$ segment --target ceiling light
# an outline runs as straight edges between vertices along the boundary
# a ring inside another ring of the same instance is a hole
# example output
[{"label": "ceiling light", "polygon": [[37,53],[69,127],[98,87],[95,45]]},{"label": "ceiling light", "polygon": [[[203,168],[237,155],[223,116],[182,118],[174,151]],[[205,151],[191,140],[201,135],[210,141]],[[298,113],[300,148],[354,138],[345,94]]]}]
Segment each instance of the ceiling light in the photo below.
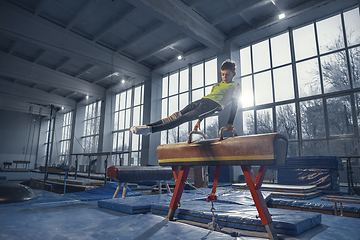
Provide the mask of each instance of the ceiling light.
[{"label": "ceiling light", "polygon": [[270,0],[273,4],[274,6],[275,4],[275,0]]},{"label": "ceiling light", "polygon": [[278,17],[280,18],[278,19],[282,19],[285,18],[285,13],[281,13]]},{"label": "ceiling light", "polygon": [[89,96],[87,94],[86,99],[89,99]]},{"label": "ceiling light", "polygon": [[113,73],[107,76],[108,77],[118,76],[121,74],[118,72],[113,72]]},{"label": "ceiling light", "polygon": [[125,82],[124,78],[123,80],[122,78],[121,83],[124,84]]},{"label": "ceiling light", "polygon": [[61,107],[62,110],[64,110],[64,107]]},{"label": "ceiling light", "polygon": [[177,58],[179,59],[177,60],[181,60],[182,58],[182,56],[180,54]]}]

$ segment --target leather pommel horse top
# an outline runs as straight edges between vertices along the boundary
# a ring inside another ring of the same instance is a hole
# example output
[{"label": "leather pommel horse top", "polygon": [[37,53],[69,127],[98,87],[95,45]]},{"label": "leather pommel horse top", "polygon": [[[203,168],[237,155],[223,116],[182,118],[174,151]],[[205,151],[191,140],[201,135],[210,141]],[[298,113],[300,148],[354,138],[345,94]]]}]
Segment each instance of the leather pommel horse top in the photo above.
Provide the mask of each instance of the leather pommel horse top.
[{"label": "leather pommel horse top", "polygon": [[276,133],[271,133],[269,134],[263,134],[244,136],[233,137],[224,139],[217,139],[197,141],[188,143],[180,143],[161,145],[157,147],[159,166],[180,166],[184,165],[195,166],[207,166],[230,165],[285,165],[288,141],[284,135]]},{"label": "leather pommel horse top", "polygon": [[[176,184],[172,198],[169,206],[168,219],[172,220],[179,205],[188,174],[191,166],[216,166],[212,191],[206,200],[212,202],[216,200],[216,188],[218,180],[220,165],[240,165],[242,169],[247,185],[250,191],[259,214],[261,221],[269,235],[270,239],[278,239],[269,211],[261,193],[261,187],[268,165],[285,165],[287,153],[288,140],[285,136],[277,133],[263,134],[228,138],[224,139],[222,136],[222,128],[219,133],[219,140],[206,140],[191,142],[191,135],[194,131],[189,133],[188,142],[184,143],[177,143],[157,146],[159,166],[172,166],[173,173]],[[260,165],[256,178],[252,169],[252,165]],[[196,132],[205,138],[204,133]],[[177,166],[181,166],[180,172]],[[234,135],[237,134],[233,129]]]}]

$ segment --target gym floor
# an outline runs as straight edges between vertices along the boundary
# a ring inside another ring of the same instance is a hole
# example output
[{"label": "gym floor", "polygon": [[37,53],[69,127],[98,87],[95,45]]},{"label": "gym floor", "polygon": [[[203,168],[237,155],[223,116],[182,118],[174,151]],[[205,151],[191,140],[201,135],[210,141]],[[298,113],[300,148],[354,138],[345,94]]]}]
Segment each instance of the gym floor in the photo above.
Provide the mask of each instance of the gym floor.
[{"label": "gym floor", "polygon": [[[206,226],[183,220],[168,221],[165,216],[160,216],[149,213],[133,215],[98,207],[97,201],[82,201],[75,198],[69,198],[65,195],[36,189],[38,197],[37,201],[7,204],[0,205],[0,239],[106,239],[268,239],[267,233],[241,230],[230,230],[223,227],[220,232],[208,230]],[[360,218],[353,218],[321,214],[322,219],[321,224],[296,236],[288,236],[279,234],[279,239],[360,239]],[[40,177],[36,172],[17,173],[0,172],[0,176],[6,175],[8,183],[21,181],[29,177]]]}]

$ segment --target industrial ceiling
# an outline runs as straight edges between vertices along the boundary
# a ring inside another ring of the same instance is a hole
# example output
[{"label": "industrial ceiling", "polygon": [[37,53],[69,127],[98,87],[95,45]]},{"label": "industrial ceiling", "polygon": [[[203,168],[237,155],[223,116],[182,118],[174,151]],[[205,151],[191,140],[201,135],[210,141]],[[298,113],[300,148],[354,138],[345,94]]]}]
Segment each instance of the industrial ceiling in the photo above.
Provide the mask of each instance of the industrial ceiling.
[{"label": "industrial ceiling", "polygon": [[[358,5],[360,0],[174,0],[15,0],[0,0],[0,108],[19,111],[28,112],[30,107],[35,113],[37,107],[46,106],[64,107],[66,111],[74,109],[77,103],[84,103],[104,98],[106,90],[119,91],[149,80],[152,73],[165,74],[223,53],[230,42],[240,47],[301,25]],[[277,15],[285,12],[285,18],[280,20]],[[178,60],[180,54],[182,59]]]}]

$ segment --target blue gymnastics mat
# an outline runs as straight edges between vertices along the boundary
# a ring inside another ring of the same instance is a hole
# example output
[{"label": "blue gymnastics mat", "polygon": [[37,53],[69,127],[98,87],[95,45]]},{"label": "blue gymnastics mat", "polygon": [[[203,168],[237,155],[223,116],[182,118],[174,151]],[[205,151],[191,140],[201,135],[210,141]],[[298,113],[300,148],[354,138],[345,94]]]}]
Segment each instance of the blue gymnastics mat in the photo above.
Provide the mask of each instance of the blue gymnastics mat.
[{"label": "blue gymnastics mat", "polygon": [[[307,208],[308,209],[317,210],[323,211],[321,210],[328,210],[333,211],[335,208],[334,203],[320,200],[322,199],[320,198],[325,196],[324,195],[308,200],[298,200],[279,198],[272,196],[270,204],[274,206],[278,206],[291,207],[303,209],[305,212]],[[360,205],[358,204],[346,203],[342,203],[343,209],[344,212],[355,213],[360,213]],[[349,196],[354,197],[353,195],[343,195],[345,196]],[[339,212],[339,204],[337,207]]]},{"label": "blue gymnastics mat", "polygon": [[[66,196],[73,199],[84,201],[92,201],[106,199],[112,199],[113,196],[118,185],[118,183],[114,182],[113,183],[109,183],[105,185],[89,190],[78,192],[65,194],[65,197]],[[142,195],[141,193],[133,191],[128,187],[126,189],[126,197],[138,196]],[[117,198],[121,198],[122,196],[123,187],[124,185],[122,184],[117,195]]]},{"label": "blue gymnastics mat", "polygon": [[[151,211],[151,204],[163,204],[169,206],[170,202],[171,202],[172,194],[159,194],[157,195],[147,195],[139,197],[123,198],[110,199],[100,200],[97,202],[99,207],[122,212],[131,214],[146,213]],[[216,193],[224,195],[219,196],[217,202],[233,204],[254,206],[255,205],[249,191],[235,191],[229,192],[226,190],[220,190]],[[198,191],[189,191],[182,194],[181,202],[193,200],[206,201],[206,196],[202,194]],[[263,193],[263,196],[266,202],[270,199],[270,193]],[[210,195],[211,189],[205,188],[201,188],[201,191]]]},{"label": "blue gymnastics mat", "polygon": [[[225,227],[262,232],[266,232],[265,228],[262,224],[257,212],[256,207],[252,206],[232,204],[218,202],[214,202],[214,209],[215,217],[220,227]],[[269,209],[273,222],[274,227],[277,233],[285,234],[295,236],[320,224],[321,222],[321,214],[308,212],[284,210],[282,209]],[[188,220],[207,224],[212,221],[211,203],[205,203],[198,200],[186,201],[181,204],[181,207],[176,210],[175,217],[179,219]],[[160,204],[152,204],[151,209],[151,213],[159,215],[167,215],[169,210],[168,205]]]},{"label": "blue gymnastics mat", "polygon": [[[1,204],[0,206],[23,205],[27,205],[43,203],[61,202],[78,201],[95,201],[105,199],[112,199],[113,196],[118,185],[118,183],[111,183],[89,190],[72,193],[60,194],[38,189],[32,189],[38,195],[38,199],[28,201],[12,203],[5,204]],[[128,187],[127,188],[126,197],[141,196],[141,193],[133,191]],[[123,185],[122,185],[116,198],[121,198],[122,196]]]},{"label": "blue gymnastics mat", "polygon": [[62,202],[60,203],[47,203],[19,206],[9,206],[3,209],[6,213],[0,213],[0,231],[1,239],[12,240],[27,240],[40,239],[69,240],[73,239],[80,240],[87,240],[118,239],[124,240],[133,239],[146,239],[150,240],[165,239],[196,239],[217,240],[215,239],[229,240],[234,239],[230,235],[176,222],[169,222],[165,217],[148,214],[129,215],[125,214],[114,214],[104,211],[88,202],[77,201],[69,203]]},{"label": "blue gymnastics mat", "polygon": [[[265,228],[262,224],[260,219],[257,217],[258,213],[252,198],[250,192],[246,190],[240,191],[234,191],[227,193],[227,190],[220,190],[216,193],[220,195],[214,203],[215,211],[215,217],[221,227],[225,227],[262,232],[266,232]],[[173,194],[160,194],[158,195],[150,195],[127,198],[109,199],[98,201],[98,206],[104,208],[130,214],[147,213],[151,211],[152,214],[161,215],[167,215],[169,210],[169,204]],[[274,226],[277,232],[280,233],[295,236],[320,224],[321,222],[321,214],[308,212],[294,211],[279,209],[269,209],[272,216]],[[175,217],[179,219],[188,220],[207,224],[212,221],[211,203],[205,201],[207,197],[197,191],[184,192],[182,195],[180,208],[176,212]],[[266,202],[270,199],[270,193],[262,193]],[[211,189],[200,189],[207,194],[211,192]]]},{"label": "blue gymnastics mat", "polygon": [[[98,201],[98,205],[99,207],[117,211],[130,214],[147,213],[151,211],[151,205],[155,203],[159,204],[163,204],[169,206],[172,196],[172,194],[159,194],[155,195],[147,195],[135,197],[127,198],[121,198],[101,200]],[[195,194],[185,194],[182,198],[182,202],[191,200],[201,197]]]}]

